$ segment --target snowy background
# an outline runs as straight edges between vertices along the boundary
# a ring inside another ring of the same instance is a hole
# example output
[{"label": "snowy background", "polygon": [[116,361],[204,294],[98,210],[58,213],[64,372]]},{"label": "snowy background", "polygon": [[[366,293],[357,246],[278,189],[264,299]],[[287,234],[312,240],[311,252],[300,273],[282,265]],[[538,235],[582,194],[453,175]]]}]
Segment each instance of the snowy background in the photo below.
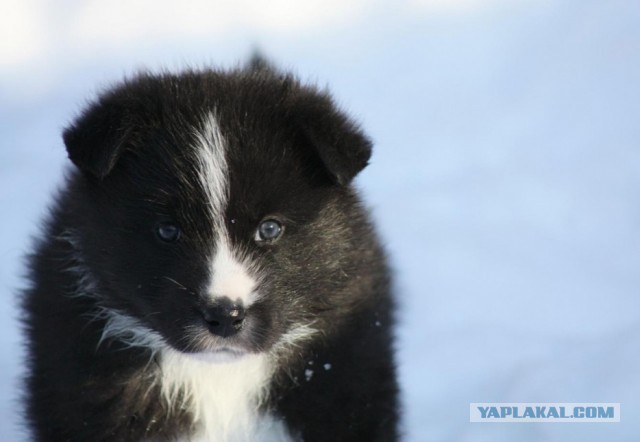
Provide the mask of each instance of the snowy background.
[{"label": "snowy background", "polygon": [[[231,66],[246,59],[256,45],[281,66],[292,68],[303,78],[331,87],[340,104],[360,120],[377,144],[372,164],[357,180],[376,216],[394,263],[401,306],[398,349],[405,405],[406,441],[637,441],[640,434],[640,8],[638,0],[448,0],[378,1],[313,0],[304,2],[270,1],[109,1],[0,0],[0,407],[1,440],[24,440],[17,415],[22,354],[14,291],[22,285],[23,255],[67,163],[59,132],[95,92],[141,67]],[[513,402],[621,402],[621,424],[469,424],[469,402]]]}]

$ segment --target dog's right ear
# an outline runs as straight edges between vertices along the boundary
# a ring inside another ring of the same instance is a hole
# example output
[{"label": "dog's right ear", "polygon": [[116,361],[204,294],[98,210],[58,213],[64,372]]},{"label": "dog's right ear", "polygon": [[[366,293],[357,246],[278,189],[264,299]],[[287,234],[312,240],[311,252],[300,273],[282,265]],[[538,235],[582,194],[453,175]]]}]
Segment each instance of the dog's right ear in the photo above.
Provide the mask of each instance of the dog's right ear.
[{"label": "dog's right ear", "polygon": [[63,138],[70,160],[82,171],[101,179],[108,175],[115,165],[123,151],[130,134],[132,125],[126,124],[126,111],[121,104],[98,102],[87,110],[68,127],[63,131]]}]

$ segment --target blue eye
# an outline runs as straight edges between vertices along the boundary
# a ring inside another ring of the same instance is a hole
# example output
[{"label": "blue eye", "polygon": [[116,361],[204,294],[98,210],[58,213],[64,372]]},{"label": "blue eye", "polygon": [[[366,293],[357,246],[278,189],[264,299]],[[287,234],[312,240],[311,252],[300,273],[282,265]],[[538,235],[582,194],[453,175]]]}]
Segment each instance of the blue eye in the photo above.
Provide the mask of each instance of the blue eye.
[{"label": "blue eye", "polygon": [[162,241],[167,242],[172,242],[177,241],[180,237],[181,232],[180,228],[176,225],[171,223],[162,223],[157,227],[156,231],[157,235]]},{"label": "blue eye", "polygon": [[261,221],[256,232],[255,240],[261,242],[272,242],[277,240],[282,234],[284,230],[283,226],[279,221],[271,219]]}]

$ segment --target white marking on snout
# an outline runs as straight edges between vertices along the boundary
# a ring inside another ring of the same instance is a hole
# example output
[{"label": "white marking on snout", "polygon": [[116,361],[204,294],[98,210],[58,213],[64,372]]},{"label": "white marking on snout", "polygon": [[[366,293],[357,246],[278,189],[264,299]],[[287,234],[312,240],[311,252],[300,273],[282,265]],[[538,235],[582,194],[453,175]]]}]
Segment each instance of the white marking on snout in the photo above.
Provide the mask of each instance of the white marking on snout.
[{"label": "white marking on snout", "polygon": [[226,143],[214,114],[210,112],[203,119],[202,127],[196,131],[196,139],[198,178],[207,198],[207,204],[216,238],[215,253],[211,259],[209,284],[206,291],[207,296],[213,303],[217,298],[227,297],[234,301],[241,301],[247,308],[255,299],[254,290],[257,284],[249,262],[237,251],[233,250],[224,219],[229,196],[229,172],[226,157]]},{"label": "white marking on snout", "polygon": [[254,290],[257,284],[256,279],[251,276],[250,266],[235,256],[239,255],[233,251],[229,244],[229,240],[225,236],[221,234],[217,245],[217,249],[211,265],[211,277],[210,284],[207,294],[212,302],[221,297],[227,297],[233,301],[241,301],[246,308],[254,302],[256,297]]}]

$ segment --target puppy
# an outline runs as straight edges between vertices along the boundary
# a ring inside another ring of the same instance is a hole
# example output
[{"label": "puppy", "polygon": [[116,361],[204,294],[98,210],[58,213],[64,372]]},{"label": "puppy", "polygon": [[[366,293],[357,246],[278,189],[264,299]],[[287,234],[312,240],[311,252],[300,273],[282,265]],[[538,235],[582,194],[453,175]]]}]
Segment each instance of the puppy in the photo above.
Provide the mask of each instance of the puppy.
[{"label": "puppy", "polygon": [[231,71],[209,70],[158,74],[142,73],[103,93],[64,131],[63,138],[73,168],[54,205],[31,260],[30,287],[22,299],[29,354],[26,400],[27,417],[34,439],[42,441],[397,441],[398,393],[392,350],[393,307],[387,262],[369,218],[351,182],[368,163],[372,145],[356,124],[337,108],[327,93],[300,83],[295,77],[260,64]]}]

